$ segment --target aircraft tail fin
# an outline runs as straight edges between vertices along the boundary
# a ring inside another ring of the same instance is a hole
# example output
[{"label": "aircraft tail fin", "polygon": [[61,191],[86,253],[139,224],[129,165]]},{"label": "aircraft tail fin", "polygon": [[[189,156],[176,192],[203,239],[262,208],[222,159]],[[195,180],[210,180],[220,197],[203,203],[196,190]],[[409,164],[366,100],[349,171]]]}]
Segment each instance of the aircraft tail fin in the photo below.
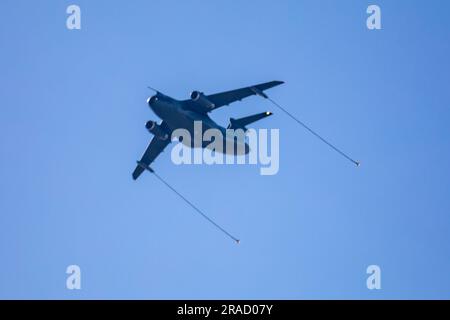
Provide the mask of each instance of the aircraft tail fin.
[{"label": "aircraft tail fin", "polygon": [[230,118],[230,124],[229,124],[227,129],[234,129],[232,130],[242,129],[245,131],[247,130],[246,125],[253,123],[267,117],[272,115],[274,113],[266,111],[268,112],[265,112],[253,115],[238,119]]}]

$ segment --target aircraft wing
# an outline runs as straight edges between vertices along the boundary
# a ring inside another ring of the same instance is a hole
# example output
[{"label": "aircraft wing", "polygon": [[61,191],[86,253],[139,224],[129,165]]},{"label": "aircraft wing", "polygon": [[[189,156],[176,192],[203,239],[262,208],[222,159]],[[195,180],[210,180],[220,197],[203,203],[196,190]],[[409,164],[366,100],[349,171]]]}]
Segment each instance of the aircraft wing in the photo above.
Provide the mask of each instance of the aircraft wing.
[{"label": "aircraft wing", "polygon": [[212,110],[216,109],[223,106],[228,105],[234,102],[239,101],[247,97],[254,95],[261,95],[264,97],[266,97],[263,91],[282,84],[285,82],[279,81],[272,81],[265,83],[256,85],[234,90],[229,91],[210,95],[206,96],[209,101],[214,104],[214,108]]},{"label": "aircraft wing", "polygon": [[135,180],[146,170],[145,167],[149,167],[152,162],[160,155],[167,146],[167,145],[171,143],[171,139],[162,140],[158,137],[154,136],[135,169],[132,175],[134,180]]}]

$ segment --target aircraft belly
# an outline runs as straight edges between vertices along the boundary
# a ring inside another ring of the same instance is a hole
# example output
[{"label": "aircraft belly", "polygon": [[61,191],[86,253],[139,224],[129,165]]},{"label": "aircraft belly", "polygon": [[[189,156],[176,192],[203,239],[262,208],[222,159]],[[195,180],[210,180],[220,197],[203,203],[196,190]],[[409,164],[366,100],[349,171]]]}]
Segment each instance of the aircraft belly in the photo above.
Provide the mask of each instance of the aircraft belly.
[{"label": "aircraft belly", "polygon": [[[210,129],[217,129],[223,134],[222,147],[223,154],[236,155],[244,155],[250,152],[249,147],[245,140],[237,139],[235,141],[226,135],[225,129],[217,125],[214,121],[209,118],[201,118],[198,114],[194,114],[190,112],[180,113],[176,116],[174,115],[169,119],[165,119],[170,128],[174,131],[178,129],[185,129],[190,133],[191,141],[184,140],[180,141],[186,146],[192,148],[198,146],[202,148],[214,149],[214,144],[210,141],[203,141],[203,136],[206,131]],[[195,134],[195,121],[202,121],[202,132]],[[230,144],[235,143],[234,148],[227,150],[227,143]],[[200,139],[195,143],[194,139]],[[221,150],[215,150],[219,152]]]}]

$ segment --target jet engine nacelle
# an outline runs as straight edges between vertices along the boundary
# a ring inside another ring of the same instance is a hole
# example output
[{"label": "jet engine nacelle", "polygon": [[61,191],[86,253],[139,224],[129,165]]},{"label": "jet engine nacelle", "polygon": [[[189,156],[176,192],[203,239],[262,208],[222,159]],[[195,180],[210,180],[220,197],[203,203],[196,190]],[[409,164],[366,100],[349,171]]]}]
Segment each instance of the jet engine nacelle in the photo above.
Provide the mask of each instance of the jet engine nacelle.
[{"label": "jet engine nacelle", "polygon": [[215,107],[214,103],[210,102],[202,92],[197,91],[193,91],[191,94],[191,99],[203,108],[207,109],[205,110],[210,110],[214,108],[216,108]]},{"label": "jet engine nacelle", "polygon": [[154,121],[151,121],[151,120],[146,123],[146,127],[148,131],[159,139],[162,140],[167,140],[169,137],[168,133],[166,133],[164,129]]}]

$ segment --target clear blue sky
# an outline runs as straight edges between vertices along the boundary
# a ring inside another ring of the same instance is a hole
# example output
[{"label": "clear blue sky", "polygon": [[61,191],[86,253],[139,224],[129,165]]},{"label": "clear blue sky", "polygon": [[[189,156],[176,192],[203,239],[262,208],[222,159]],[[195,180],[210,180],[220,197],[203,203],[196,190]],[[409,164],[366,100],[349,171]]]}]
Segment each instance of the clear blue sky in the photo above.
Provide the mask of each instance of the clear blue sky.
[{"label": "clear blue sky", "polygon": [[[290,298],[450,298],[450,117],[449,62],[450,52],[449,1],[438,1],[204,1],[75,1],[82,9],[82,31],[66,30],[66,8],[71,1],[3,1],[1,6],[0,31],[0,90],[1,102],[0,133],[0,298]],[[158,173],[243,242],[238,246],[213,228],[149,173],[135,183],[130,174],[151,137],[143,126],[148,119],[157,119],[145,103],[149,84],[177,98],[186,98],[192,89],[212,93],[271,80],[284,80],[286,84],[269,92],[274,99],[363,163],[359,170],[341,158],[264,100],[254,97],[217,111],[212,118],[225,125],[228,119],[272,109],[274,116],[254,126],[280,129],[280,172],[274,176],[260,176],[257,166],[174,166],[167,151],[153,164]],[[366,6],[374,3],[382,7],[382,31],[369,31],[366,27]],[[67,265],[78,264],[82,271],[82,291],[70,291],[65,288]],[[382,269],[382,291],[369,291],[366,287],[366,268],[373,263]]]}]

